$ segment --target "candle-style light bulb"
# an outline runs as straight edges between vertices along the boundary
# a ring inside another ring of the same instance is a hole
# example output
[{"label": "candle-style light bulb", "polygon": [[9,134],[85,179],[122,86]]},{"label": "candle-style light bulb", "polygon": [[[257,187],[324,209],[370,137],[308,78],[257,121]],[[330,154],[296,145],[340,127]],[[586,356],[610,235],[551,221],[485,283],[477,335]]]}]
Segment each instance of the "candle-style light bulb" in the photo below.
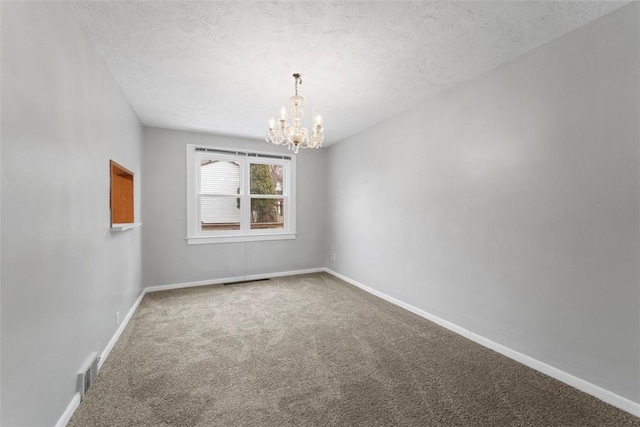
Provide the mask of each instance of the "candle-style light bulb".
[{"label": "candle-style light bulb", "polygon": [[280,120],[286,120],[286,108],[284,107],[282,107],[281,111]]},{"label": "candle-style light bulb", "polygon": [[274,128],[275,124],[275,119],[272,117],[269,122],[269,129],[272,130]]},{"label": "candle-style light bulb", "polygon": [[317,116],[316,114],[315,120],[315,124],[317,125],[321,125],[322,123],[322,117],[319,113]]}]

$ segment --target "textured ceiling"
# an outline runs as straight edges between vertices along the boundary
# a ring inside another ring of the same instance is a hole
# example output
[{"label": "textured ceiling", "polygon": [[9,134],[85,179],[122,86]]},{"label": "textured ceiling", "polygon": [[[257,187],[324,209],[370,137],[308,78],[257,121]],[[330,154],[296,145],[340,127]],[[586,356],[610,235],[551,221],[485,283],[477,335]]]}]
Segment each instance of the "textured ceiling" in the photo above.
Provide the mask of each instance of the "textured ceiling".
[{"label": "textured ceiling", "polygon": [[336,142],[423,101],[441,90],[452,87],[614,10],[630,2],[592,1],[487,2],[403,1],[265,1],[75,1],[70,3],[144,125],[264,139],[269,117],[275,115],[293,92],[293,72],[301,72],[303,81],[300,91],[306,102],[306,124],[310,125],[312,107],[323,114],[327,144]]}]

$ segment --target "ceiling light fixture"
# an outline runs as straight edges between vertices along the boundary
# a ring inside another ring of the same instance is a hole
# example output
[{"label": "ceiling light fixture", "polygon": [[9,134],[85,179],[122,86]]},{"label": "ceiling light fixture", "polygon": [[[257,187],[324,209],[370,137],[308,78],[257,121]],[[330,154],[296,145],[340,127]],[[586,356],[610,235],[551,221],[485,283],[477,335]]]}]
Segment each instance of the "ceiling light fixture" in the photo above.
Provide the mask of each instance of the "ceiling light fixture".
[{"label": "ceiling light fixture", "polygon": [[304,111],[303,106],[304,98],[298,95],[298,86],[302,84],[301,74],[295,73],[293,76],[295,80],[295,95],[289,98],[289,115],[291,119],[291,125],[287,121],[287,112],[285,107],[282,107],[277,124],[274,116],[271,118],[267,134],[266,141],[278,145],[283,145],[297,153],[300,148],[321,148],[324,137],[324,130],[322,126],[322,117],[314,111],[313,117],[314,121],[311,136],[306,128],[301,126],[301,122],[304,115]]}]

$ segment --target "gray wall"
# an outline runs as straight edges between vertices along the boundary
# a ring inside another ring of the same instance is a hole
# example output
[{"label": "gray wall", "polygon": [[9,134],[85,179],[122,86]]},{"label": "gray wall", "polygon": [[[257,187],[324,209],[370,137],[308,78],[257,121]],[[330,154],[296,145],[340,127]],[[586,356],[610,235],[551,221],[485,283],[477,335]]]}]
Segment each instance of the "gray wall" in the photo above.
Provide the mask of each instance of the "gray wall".
[{"label": "gray wall", "polygon": [[[135,114],[77,21],[68,4],[60,2],[3,2],[1,6],[2,177],[1,200],[2,211],[1,324],[2,426],[50,426],[55,424],[76,393],[76,374],[91,351],[102,351],[116,331],[116,310],[124,318],[141,291],[141,229],[110,233],[109,180],[109,158],[114,160],[136,173],[136,194],[140,194],[140,171],[141,127]],[[136,214],[140,219],[140,200],[136,197]]]},{"label": "gray wall", "polygon": [[143,279],[145,286],[154,286],[259,274],[316,268],[324,266],[324,150],[302,150],[296,160],[297,177],[296,184],[297,238],[293,240],[269,241],[221,244],[186,245],[186,144],[198,144],[217,147],[230,147],[265,151],[291,153],[285,149],[260,141],[144,127],[143,133],[143,225]]},{"label": "gray wall", "polygon": [[635,3],[442,94],[432,101],[416,107],[329,148],[327,156],[327,266],[337,272],[497,342],[630,399],[639,402],[639,350],[639,152],[639,4]]}]

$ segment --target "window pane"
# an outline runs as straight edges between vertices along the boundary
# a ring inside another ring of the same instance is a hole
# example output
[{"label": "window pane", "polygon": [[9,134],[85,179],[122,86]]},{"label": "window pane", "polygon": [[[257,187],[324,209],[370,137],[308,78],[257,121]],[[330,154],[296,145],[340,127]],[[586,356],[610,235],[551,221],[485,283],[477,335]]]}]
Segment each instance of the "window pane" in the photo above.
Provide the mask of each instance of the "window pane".
[{"label": "window pane", "polygon": [[240,168],[239,163],[225,160],[207,159],[201,159],[200,170],[200,188],[201,194],[208,194],[231,195],[239,194],[240,186]]},{"label": "window pane", "polygon": [[284,169],[282,165],[262,164],[252,163],[250,166],[250,194],[275,195],[282,195],[284,190],[283,177]]},{"label": "window pane", "polygon": [[240,199],[236,197],[201,197],[200,209],[201,227],[201,231],[232,230],[240,230]]},{"label": "window pane", "polygon": [[251,229],[280,229],[284,228],[284,200],[272,198],[268,199],[260,198],[253,198],[251,201]]}]

